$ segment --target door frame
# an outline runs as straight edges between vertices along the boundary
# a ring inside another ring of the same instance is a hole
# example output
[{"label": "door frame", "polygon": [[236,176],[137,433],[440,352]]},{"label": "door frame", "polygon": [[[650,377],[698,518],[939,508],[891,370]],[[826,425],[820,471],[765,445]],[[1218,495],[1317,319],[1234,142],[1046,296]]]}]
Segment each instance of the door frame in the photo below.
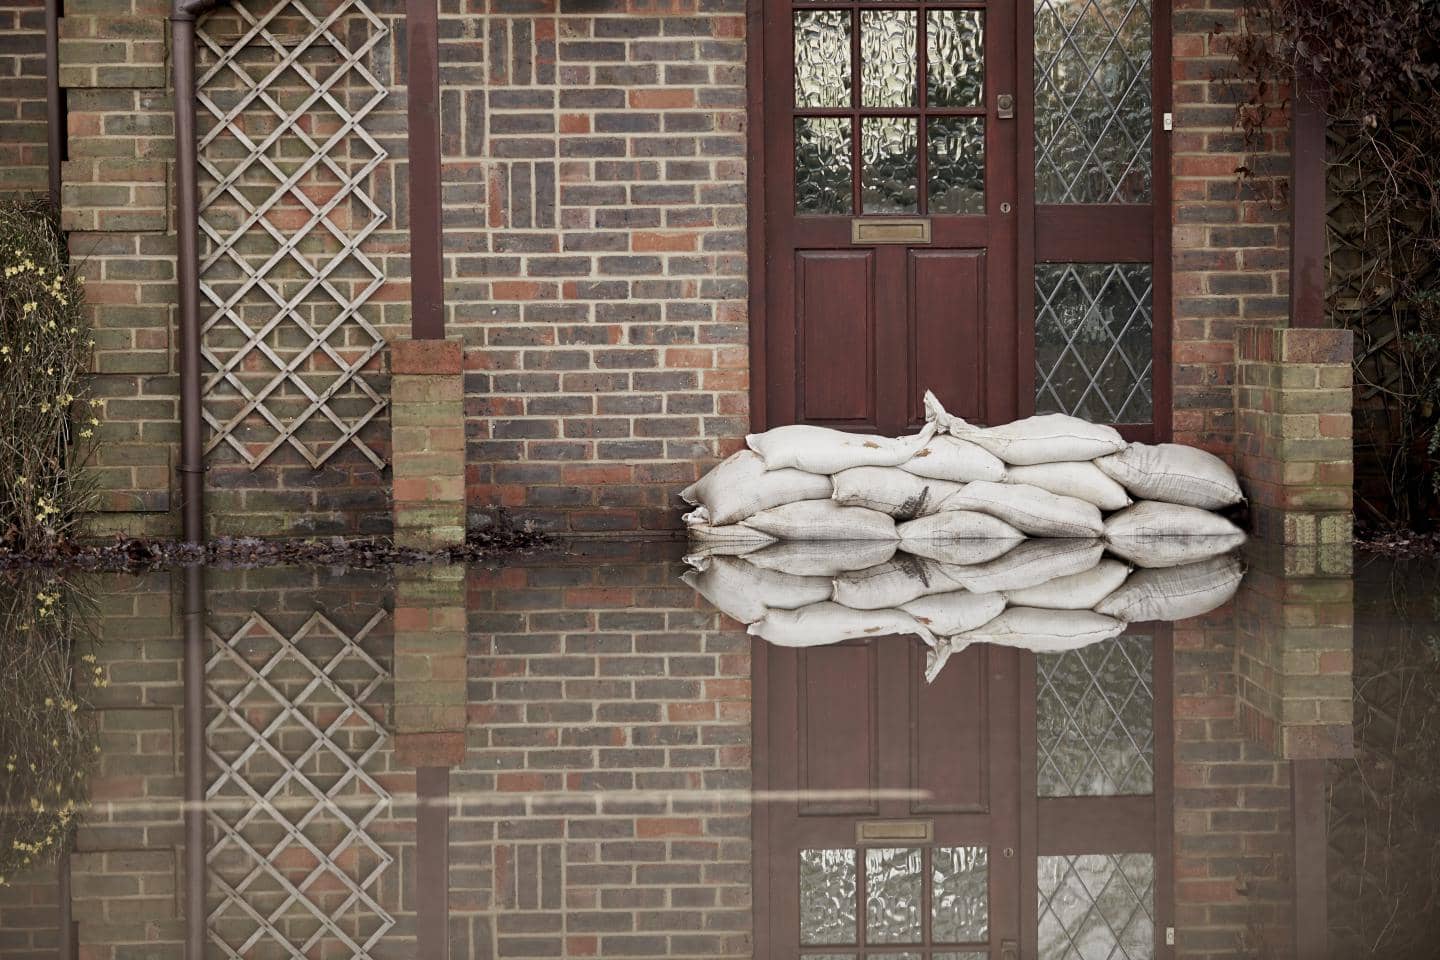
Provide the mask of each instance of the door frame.
[{"label": "door frame", "polygon": [[[1172,0],[1151,0],[1152,38],[1151,83],[1152,109],[1152,394],[1153,430],[1123,431],[1127,439],[1167,443],[1173,436],[1172,342],[1175,307],[1172,297],[1172,182],[1170,133],[1164,129],[1163,114],[1172,111]],[[750,430],[762,431],[771,427],[767,400],[769,319],[767,313],[771,259],[767,244],[767,147],[765,135],[765,9],[767,0],[746,0],[747,242]],[[1016,13],[1016,123],[1031,135],[1017,135],[1016,166],[1017,251],[1016,256],[1016,318],[1034,317],[1034,268],[1036,261],[1036,211],[1034,181],[1034,17]],[[1021,320],[1017,336],[1016,406],[1021,417],[1034,413],[1034,323]]]}]

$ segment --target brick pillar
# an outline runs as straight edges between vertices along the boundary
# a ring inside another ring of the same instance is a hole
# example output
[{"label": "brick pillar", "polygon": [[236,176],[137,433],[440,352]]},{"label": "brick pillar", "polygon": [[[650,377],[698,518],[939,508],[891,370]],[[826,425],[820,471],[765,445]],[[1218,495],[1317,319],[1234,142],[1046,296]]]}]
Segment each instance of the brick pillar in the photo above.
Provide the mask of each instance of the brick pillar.
[{"label": "brick pillar", "polygon": [[1236,346],[1239,386],[1237,397],[1237,465],[1254,513],[1256,534],[1265,540],[1292,545],[1348,544],[1352,535],[1353,446],[1352,441],[1352,332],[1334,329],[1251,327],[1238,328]]},{"label": "brick pillar", "polygon": [[1348,563],[1325,554],[1350,551],[1348,546],[1323,551],[1263,550],[1254,554],[1237,613],[1238,714],[1248,739],[1285,761],[1342,758],[1353,756],[1353,695],[1354,591]]},{"label": "brick pillar", "polygon": [[459,340],[401,340],[390,344],[393,496],[394,538],[398,545],[429,549],[462,542],[465,534],[465,438],[463,400],[463,348]]}]

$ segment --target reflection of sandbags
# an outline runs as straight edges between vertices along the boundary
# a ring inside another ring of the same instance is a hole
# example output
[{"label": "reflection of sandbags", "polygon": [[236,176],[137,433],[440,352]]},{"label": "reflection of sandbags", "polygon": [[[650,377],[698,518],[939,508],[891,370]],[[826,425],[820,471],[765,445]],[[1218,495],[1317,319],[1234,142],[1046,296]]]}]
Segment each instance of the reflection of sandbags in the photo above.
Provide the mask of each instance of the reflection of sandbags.
[{"label": "reflection of sandbags", "polygon": [[831,500],[816,500],[792,503],[768,509],[754,515],[747,520],[747,525],[783,540],[868,540],[897,541],[898,537],[893,518],[880,512],[864,508],[843,506]]},{"label": "reflection of sandbags", "polygon": [[945,435],[936,435],[910,459],[899,465],[900,469],[918,476],[957,482],[969,482],[979,480],[1000,481],[1004,478],[1005,466],[1001,460],[979,446]]},{"label": "reflection of sandbags", "polygon": [[895,555],[897,544],[892,541],[792,541],[777,543],[746,555],[746,561],[764,568],[806,576],[822,576],[828,579],[848,571],[863,569],[887,562]]},{"label": "reflection of sandbags", "polygon": [[917,476],[896,468],[884,467],[857,467],[840,472],[833,477],[833,500],[843,505],[865,507],[905,520],[934,513],[941,501],[964,488],[961,484]]},{"label": "reflection of sandbags", "polygon": [[797,576],[759,568],[739,558],[725,557],[711,557],[701,570],[687,571],[681,578],[724,614],[740,622],[749,623],[762,619],[771,608],[790,609],[830,599],[832,585],[825,578]]},{"label": "reflection of sandbags", "polygon": [[1108,476],[1093,463],[1088,462],[1063,462],[1007,467],[1005,482],[1035,486],[1054,494],[1076,498],[1093,504],[1103,511],[1115,511],[1129,506],[1132,502],[1124,487]]},{"label": "reflection of sandbags", "polygon": [[1099,510],[1094,504],[1072,497],[1060,496],[1030,485],[983,482],[970,483],[960,492],[949,497],[942,506],[943,510],[970,510],[983,512],[1005,521],[1026,534],[1043,537],[1096,537],[1103,531],[1103,521]]},{"label": "reflection of sandbags", "polygon": [[1181,566],[1230,553],[1244,544],[1246,538],[1243,533],[1236,532],[1228,535],[1213,536],[1118,536],[1107,539],[1106,544],[1111,552],[1140,568],[1155,569]]},{"label": "reflection of sandbags", "polygon": [[947,592],[918,598],[903,605],[902,609],[938,636],[949,636],[980,627],[1000,614],[1006,606],[1005,596],[999,593],[973,593],[963,590],[951,590]]},{"label": "reflection of sandbags", "polygon": [[932,633],[906,612],[898,610],[859,611],[832,602],[822,602],[795,610],[772,610],[760,620],[749,625],[748,632],[778,646],[803,647],[830,644],[852,639],[890,635],[916,635],[932,646],[935,638]]},{"label": "reflection of sandbags", "polygon": [[1240,502],[1243,495],[1233,470],[1219,458],[1203,450],[1183,445],[1134,443],[1121,452],[1097,460],[1097,466],[1137,497],[1213,510]]},{"label": "reflection of sandbags", "polygon": [[921,540],[983,540],[1016,541],[1024,539],[1024,535],[1006,522],[986,513],[956,509],[943,511],[897,525],[897,531],[902,539]]},{"label": "reflection of sandbags", "polygon": [[796,470],[767,470],[764,459],[752,451],[744,450],[729,457],[679,494],[684,501],[699,508],[685,516],[687,525],[727,525],[768,508],[798,501],[829,498],[833,489],[828,477]]},{"label": "reflection of sandbags", "polygon": [[1229,601],[1238,590],[1244,574],[1244,565],[1232,554],[1168,569],[1143,570],[1134,574],[1120,587],[1096,606],[1096,612],[1128,622],[1182,620],[1208,613]]},{"label": "reflection of sandbags", "polygon": [[831,475],[857,466],[896,466],[908,460],[930,440],[935,428],[929,425],[919,434],[911,437],[897,438],[847,433],[827,428],[807,425],[789,425],[746,436],[747,446],[762,457],[769,470],[793,467],[813,473]]},{"label": "reflection of sandbags", "polygon": [[1057,578],[1035,586],[1006,592],[1006,600],[1015,606],[1046,608],[1064,610],[1090,610],[1123,584],[1129,573],[1129,566],[1113,559],[1103,559],[1092,568],[1077,574]]},{"label": "reflection of sandbags", "polygon": [[1153,568],[1177,566],[1231,551],[1245,542],[1245,534],[1227,519],[1203,509],[1173,504],[1143,501],[1110,517],[1105,523],[1105,539],[1113,553],[1139,566]]},{"label": "reflection of sandbags", "polygon": [[925,398],[927,420],[954,436],[980,446],[1008,464],[1025,465],[1066,461],[1085,461],[1125,450],[1126,443],[1115,428],[1090,423],[1081,419],[1061,414],[1038,415],[1001,426],[979,428],[947,413],[933,394],[927,391]]},{"label": "reflection of sandbags", "polygon": [[721,526],[705,524],[692,525],[686,529],[692,542],[708,546],[724,544],[729,545],[742,545],[755,549],[777,542],[775,538],[743,523],[734,523]]},{"label": "reflection of sandbags", "polygon": [[1105,548],[1099,540],[1059,539],[1055,540],[1030,540],[1020,544],[997,559],[983,564],[962,568],[945,568],[943,574],[973,593],[1016,591],[1089,570],[1101,560]]},{"label": "reflection of sandbags", "polygon": [[1126,627],[1121,621],[1091,611],[1055,610],[1026,607],[1011,607],[987,624],[959,635],[954,639],[971,643],[982,642],[1016,647],[1037,652],[1052,652],[1074,649],[1118,636]]},{"label": "reflection of sandbags", "polygon": [[[1025,540],[1017,531],[1015,538],[955,539],[901,539],[899,547],[902,551],[926,559],[953,566],[968,566],[982,564],[1001,557]],[[988,517],[996,523],[1004,523]]]},{"label": "reflection of sandbags", "polygon": [[871,610],[899,607],[917,598],[956,589],[956,584],[943,575],[943,565],[929,563],[923,559],[900,553],[887,563],[865,569],[842,574],[834,578],[832,597],[837,602],[854,609]]}]

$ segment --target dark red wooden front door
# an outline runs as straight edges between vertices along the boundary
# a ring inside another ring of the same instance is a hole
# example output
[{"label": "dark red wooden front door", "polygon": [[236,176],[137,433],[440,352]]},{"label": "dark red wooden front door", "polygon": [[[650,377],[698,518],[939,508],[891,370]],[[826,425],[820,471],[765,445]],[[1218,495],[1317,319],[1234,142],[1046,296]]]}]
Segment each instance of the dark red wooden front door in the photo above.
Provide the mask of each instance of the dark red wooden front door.
[{"label": "dark red wooden front door", "polygon": [[1170,426],[1168,113],[1169,3],[1134,0],[754,0],[765,17],[756,44],[764,58],[752,75],[762,135],[752,146],[764,196],[751,210],[760,221],[751,277],[756,286],[755,428],[800,422],[893,434],[920,424],[922,391],[933,388],[951,412],[980,423],[997,423],[1033,413],[1061,412],[1116,425],[1131,439],[1166,439]]},{"label": "dark red wooden front door", "polygon": [[801,422],[893,434],[923,423],[922,393],[933,388],[953,413],[986,422],[1012,419],[1017,412],[1015,27],[1014,6],[918,2],[848,3],[817,9],[814,0],[771,0],[767,5],[766,135],[767,257],[769,268],[767,418],[771,424]]}]

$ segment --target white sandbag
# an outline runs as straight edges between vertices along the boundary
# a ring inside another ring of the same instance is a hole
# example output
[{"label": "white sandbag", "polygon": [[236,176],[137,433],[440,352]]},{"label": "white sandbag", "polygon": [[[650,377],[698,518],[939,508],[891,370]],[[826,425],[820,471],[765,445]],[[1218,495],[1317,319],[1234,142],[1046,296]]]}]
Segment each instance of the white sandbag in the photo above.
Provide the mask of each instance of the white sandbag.
[{"label": "white sandbag", "polygon": [[1006,522],[987,513],[957,509],[938,512],[928,516],[898,524],[897,531],[902,540],[983,540],[1016,541],[1024,539],[1024,534]]},{"label": "white sandbag", "polygon": [[892,635],[916,635],[929,645],[935,642],[934,634],[902,610],[859,611],[831,602],[822,602],[795,610],[772,610],[761,619],[748,627],[748,632],[778,646],[803,647],[831,644],[851,639]]},{"label": "white sandbag", "polygon": [[1121,452],[1096,460],[1097,466],[1139,498],[1214,510],[1240,502],[1243,495],[1234,471],[1222,460],[1209,452],[1192,447],[1169,443],[1153,445],[1134,443]]},{"label": "white sandbag", "polygon": [[926,662],[924,674],[927,683],[933,683],[937,678],[951,657],[962,652],[970,646],[970,642],[958,636],[948,637],[937,636],[935,644],[926,651]]},{"label": "white sandbag", "polygon": [[902,539],[899,544],[900,551],[922,558],[953,566],[969,566],[983,564],[1003,556],[1025,540],[1018,532],[1014,538],[956,539]]},{"label": "white sandbag", "polygon": [[746,555],[758,549],[756,545],[743,542],[718,541],[705,543],[691,543],[689,551],[681,558],[686,564],[697,569],[703,569],[710,558],[717,557],[737,557]]},{"label": "white sandbag", "polygon": [[1095,607],[1096,612],[1127,622],[1174,621],[1200,616],[1222,606],[1236,594],[1244,575],[1244,565],[1238,557],[1229,555],[1167,569],[1140,570]]},{"label": "white sandbag", "polygon": [[899,465],[900,469],[918,476],[957,482],[969,482],[978,480],[999,481],[1003,479],[1005,466],[1001,460],[977,445],[946,435],[937,434],[910,459]]},{"label": "white sandbag", "polygon": [[1060,496],[1027,484],[1009,484],[980,481],[965,485],[964,489],[948,498],[942,505],[942,510],[969,510],[982,512],[1003,520],[1025,534],[1040,537],[1096,537],[1103,531],[1103,521],[1099,509],[1094,504],[1072,497]]},{"label": "white sandbag", "polygon": [[831,594],[830,580],[817,577],[802,577],[759,568],[740,558],[724,557],[710,557],[702,570],[687,571],[681,578],[725,615],[743,623],[750,623],[763,618],[770,609],[791,609],[828,600]]},{"label": "white sandbag", "polygon": [[1099,563],[1103,555],[1104,545],[1097,539],[1052,539],[1025,541],[997,559],[983,564],[961,568],[944,567],[939,573],[974,593],[1017,591],[1089,570]]},{"label": "white sandbag", "polygon": [[1049,463],[1007,467],[1004,482],[1034,486],[1054,494],[1076,498],[1093,504],[1101,510],[1108,512],[1123,509],[1133,502],[1123,486],[1107,475],[1091,461]]},{"label": "white sandbag", "polygon": [[764,568],[806,576],[822,576],[828,579],[849,571],[863,569],[885,563],[896,554],[897,544],[892,541],[788,541],[782,541],[746,555],[746,561]]},{"label": "white sandbag", "polygon": [[744,546],[755,549],[777,542],[775,538],[743,523],[734,523],[720,526],[705,524],[688,525],[687,530],[690,539],[693,543],[711,546],[723,544]]},{"label": "white sandbag", "polygon": [[685,515],[686,525],[728,525],[768,508],[797,501],[828,498],[832,491],[830,477],[796,470],[779,470],[767,471],[765,461],[753,451],[743,449],[723,461],[680,493],[681,499],[699,508]]},{"label": "white sandbag", "polygon": [[934,425],[928,425],[919,434],[910,437],[890,438],[874,435],[854,434],[817,426],[793,425],[774,428],[763,433],[747,435],[746,441],[749,448],[761,456],[768,470],[795,468],[813,473],[831,475],[857,466],[896,466],[908,460],[929,442],[935,431]]},{"label": "white sandbag", "polygon": [[919,598],[906,603],[901,608],[938,636],[950,636],[980,627],[1000,614],[1006,606],[1005,594],[997,593],[973,593],[963,590],[952,590],[947,592]]},{"label": "white sandbag", "polygon": [[1234,550],[1245,542],[1245,534],[1230,521],[1219,515],[1200,508],[1152,501],[1143,501],[1108,518],[1105,525],[1105,540],[1111,552],[1141,567],[1150,568],[1172,567],[1194,562]]},{"label": "white sandbag", "polygon": [[977,427],[947,413],[934,395],[927,391],[925,398],[927,421],[951,435],[979,446],[1010,465],[1026,465],[1067,461],[1086,461],[1125,450],[1126,442],[1113,427],[1095,424],[1063,414],[1037,415],[1008,424],[983,428]]},{"label": "white sandbag", "polygon": [[856,467],[834,474],[832,500],[843,505],[863,507],[885,513],[897,519],[906,520],[931,514],[937,510],[940,502],[964,488],[962,484],[918,476],[893,467]]},{"label": "white sandbag", "polygon": [[1201,508],[1153,501],[1141,501],[1126,509],[1109,517],[1104,524],[1105,538],[1170,536],[1183,537],[1224,537],[1243,532],[1225,517]]},{"label": "white sandbag", "polygon": [[943,575],[943,565],[932,564],[922,559],[902,553],[898,553],[890,562],[878,566],[839,575],[832,580],[832,600],[854,609],[871,610],[900,607],[912,600],[932,594],[956,590],[956,584]]},{"label": "white sandbag", "polygon": [[955,639],[971,643],[982,642],[1020,648],[1036,652],[1056,652],[1074,649],[1119,636],[1126,626],[1119,620],[1090,611],[1055,610],[1026,607],[1011,607],[985,625],[958,635]]},{"label": "white sandbag", "polygon": [[898,541],[898,536],[893,518],[880,512],[860,507],[846,507],[829,500],[811,500],[777,506],[753,515],[746,521],[749,526],[783,540],[810,540],[815,541],[860,540]]},{"label": "white sandbag", "polygon": [[1004,595],[1011,605],[1064,610],[1090,610],[1122,585],[1130,572],[1129,565],[1106,557],[1087,571],[1056,578],[1035,586],[1009,591]]}]

